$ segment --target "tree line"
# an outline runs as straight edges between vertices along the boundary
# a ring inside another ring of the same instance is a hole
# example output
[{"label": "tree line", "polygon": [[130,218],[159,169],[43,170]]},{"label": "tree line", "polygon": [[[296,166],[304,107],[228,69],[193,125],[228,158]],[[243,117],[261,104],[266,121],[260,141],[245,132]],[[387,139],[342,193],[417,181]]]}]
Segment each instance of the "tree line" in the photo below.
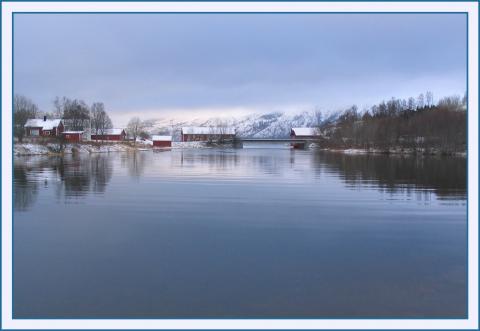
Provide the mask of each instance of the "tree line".
[{"label": "tree line", "polygon": [[444,97],[434,104],[432,93],[420,94],[417,98],[399,99],[393,98],[375,105],[360,112],[355,104],[340,113],[336,119],[322,121],[318,125],[323,146],[335,148],[355,148],[388,150],[392,148],[405,148],[427,152],[433,149],[446,153],[462,152],[466,150],[467,128],[467,113],[466,109],[467,97],[454,96]]}]

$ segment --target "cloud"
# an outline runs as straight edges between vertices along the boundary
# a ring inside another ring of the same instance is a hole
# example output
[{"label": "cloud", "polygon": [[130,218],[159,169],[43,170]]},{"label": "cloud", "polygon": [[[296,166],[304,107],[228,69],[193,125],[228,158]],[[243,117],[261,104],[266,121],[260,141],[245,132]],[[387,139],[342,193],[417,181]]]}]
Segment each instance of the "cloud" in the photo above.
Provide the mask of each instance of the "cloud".
[{"label": "cloud", "polygon": [[465,14],[364,14],[360,15],[314,14],[251,15],[247,14],[197,14],[193,15],[155,14],[84,15],[74,14],[17,14],[15,20],[15,92],[31,97],[43,110],[51,110],[53,98],[57,95],[83,99],[89,103],[103,101],[114,118],[121,122],[126,115],[161,116],[200,113],[234,114],[249,111],[289,110],[293,107],[322,107],[332,109],[355,103],[360,104],[370,103],[393,96],[402,97],[430,90],[437,95],[464,92],[466,67]]}]

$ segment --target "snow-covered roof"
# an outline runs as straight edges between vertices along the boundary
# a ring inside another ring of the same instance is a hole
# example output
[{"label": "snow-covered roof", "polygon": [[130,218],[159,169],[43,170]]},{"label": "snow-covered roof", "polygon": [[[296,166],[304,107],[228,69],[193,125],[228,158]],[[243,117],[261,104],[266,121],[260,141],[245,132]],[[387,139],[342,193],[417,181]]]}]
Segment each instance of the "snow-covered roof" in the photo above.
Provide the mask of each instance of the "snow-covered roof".
[{"label": "snow-covered roof", "polygon": [[[104,135],[121,135],[123,130],[125,129],[118,128],[115,128],[111,129],[105,129],[104,131]],[[95,135],[102,135],[102,134],[99,130],[98,133],[93,132],[90,134]]]},{"label": "snow-covered roof", "polygon": [[292,128],[292,130],[296,137],[297,136],[314,136],[319,134],[317,128],[307,128],[303,127],[301,128]]},{"label": "snow-covered roof", "polygon": [[64,131],[63,134],[82,134],[85,132],[83,131]]},{"label": "snow-covered roof", "polygon": [[170,141],[172,140],[172,136],[155,135],[153,135],[152,138],[153,141]]},{"label": "snow-covered roof", "polygon": [[223,135],[234,135],[235,133],[235,128],[231,127],[182,127],[182,134],[186,134],[207,135],[212,134]]},{"label": "snow-covered roof", "polygon": [[104,134],[107,135],[118,135],[122,134],[123,129],[119,128],[114,128],[110,129],[106,129]]},{"label": "snow-covered roof", "polygon": [[39,127],[43,129],[41,130],[51,130],[59,126],[61,122],[61,119],[45,119],[47,120],[39,119],[28,119],[24,127]]}]

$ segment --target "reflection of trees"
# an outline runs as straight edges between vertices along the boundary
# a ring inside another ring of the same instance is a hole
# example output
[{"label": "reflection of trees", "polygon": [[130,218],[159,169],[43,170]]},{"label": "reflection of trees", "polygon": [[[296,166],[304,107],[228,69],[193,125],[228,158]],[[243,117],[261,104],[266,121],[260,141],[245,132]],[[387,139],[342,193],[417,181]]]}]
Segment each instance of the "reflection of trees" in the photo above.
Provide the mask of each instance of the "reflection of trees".
[{"label": "reflection of trees", "polygon": [[90,177],[89,168],[86,163],[86,161],[77,155],[76,156],[72,156],[72,158],[68,160],[62,158],[58,166],[59,174],[63,184],[62,187],[66,196],[81,196],[86,194],[90,185]]},{"label": "reflection of trees", "polygon": [[135,153],[121,154],[121,162],[122,166],[127,168],[130,176],[135,178],[139,178],[144,172],[146,164],[146,157],[145,153],[139,152],[133,152]]},{"label": "reflection of trees", "polygon": [[238,165],[239,161],[239,156],[234,152],[219,150],[221,151],[210,150],[205,151],[182,151],[180,154],[180,158],[179,162],[181,167],[205,167],[211,170],[218,171],[227,170],[233,168]]},{"label": "reflection of trees", "polygon": [[410,157],[375,155],[347,155],[339,153],[324,153],[320,152],[315,154],[313,160],[317,165],[339,173],[341,178],[350,186],[359,186],[372,182],[390,192],[408,191],[416,188],[433,189],[439,197],[466,197],[466,159],[449,157]]},{"label": "reflection of trees", "polygon": [[43,157],[21,158],[15,159],[14,164],[14,202],[15,210],[27,210],[34,202],[39,190],[39,182],[42,181],[46,187],[53,185],[57,197],[77,197],[86,195],[91,191],[99,193],[103,193],[112,176],[113,170],[111,157],[102,155],[96,155],[87,157],[72,156],[58,157]]},{"label": "reflection of trees", "polygon": [[98,193],[102,193],[105,191],[106,187],[112,176],[113,171],[111,157],[106,157],[103,155],[95,155],[90,158],[90,166],[92,185],[92,190]]},{"label": "reflection of trees", "polygon": [[38,185],[36,181],[29,180],[28,176],[28,172],[26,167],[14,164],[13,174],[14,176],[14,187],[13,191],[14,201],[14,210],[24,211],[28,209],[35,202],[38,192]]},{"label": "reflection of trees", "polygon": [[83,157],[76,155],[66,158],[61,158],[57,165],[58,171],[62,184],[58,193],[61,195],[62,193],[67,196],[82,196],[87,194],[91,191],[99,193],[103,193],[112,175],[113,170],[110,157],[98,154],[88,157]]}]

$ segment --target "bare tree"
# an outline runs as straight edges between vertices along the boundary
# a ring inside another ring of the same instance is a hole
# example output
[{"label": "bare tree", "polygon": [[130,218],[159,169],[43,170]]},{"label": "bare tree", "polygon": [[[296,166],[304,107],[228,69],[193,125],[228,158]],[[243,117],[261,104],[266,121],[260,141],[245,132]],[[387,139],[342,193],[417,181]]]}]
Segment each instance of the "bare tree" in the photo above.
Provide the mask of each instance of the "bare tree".
[{"label": "bare tree", "polygon": [[21,143],[25,133],[24,127],[28,119],[32,119],[36,117],[38,113],[38,108],[36,104],[35,104],[29,99],[21,95],[15,95],[14,98],[13,110],[14,120],[14,136],[18,138]]},{"label": "bare tree", "polygon": [[67,128],[71,130],[84,130],[84,128],[89,126],[90,116],[89,108],[84,101],[75,99],[69,99],[64,96],[61,100],[57,97],[54,101],[55,114],[63,114],[64,123]]},{"label": "bare tree", "polygon": [[105,110],[104,104],[100,102],[92,103],[91,112],[91,128],[97,137],[99,134],[104,137],[106,130],[112,128],[112,122],[110,118]]},{"label": "bare tree", "polygon": [[219,119],[216,122],[217,128],[216,128],[218,140],[219,143],[223,143],[225,142],[228,135],[228,126],[227,122]]},{"label": "bare tree", "polygon": [[210,124],[209,127],[209,133],[207,137],[207,142],[209,143],[213,143],[216,139],[216,127],[212,124]]},{"label": "bare tree", "polygon": [[55,118],[63,118],[63,106],[66,102],[66,98],[64,97],[61,99],[57,96],[53,102],[54,106],[54,109],[53,114]]},{"label": "bare tree", "polygon": [[316,107],[314,113],[315,126],[315,130],[317,135],[320,135],[321,131],[321,128],[323,119],[323,115],[319,107]]},{"label": "bare tree", "polygon": [[445,97],[439,100],[438,104],[438,108],[440,109],[444,109],[454,111],[458,111],[462,109],[462,102],[460,96],[456,95],[448,97]]},{"label": "bare tree", "polygon": [[412,97],[411,97],[408,99],[407,106],[408,111],[414,111],[416,107],[416,103],[414,98]]},{"label": "bare tree", "polygon": [[430,109],[433,105],[433,93],[431,91],[427,91],[425,95],[426,103],[426,104]]},{"label": "bare tree", "polygon": [[417,109],[423,109],[425,106],[425,98],[423,93],[421,93],[417,98]]},{"label": "bare tree", "polygon": [[141,133],[146,127],[146,123],[142,121],[139,117],[134,117],[128,122],[127,127],[127,131],[129,135],[133,138],[134,144],[135,145],[137,137],[139,137]]}]

